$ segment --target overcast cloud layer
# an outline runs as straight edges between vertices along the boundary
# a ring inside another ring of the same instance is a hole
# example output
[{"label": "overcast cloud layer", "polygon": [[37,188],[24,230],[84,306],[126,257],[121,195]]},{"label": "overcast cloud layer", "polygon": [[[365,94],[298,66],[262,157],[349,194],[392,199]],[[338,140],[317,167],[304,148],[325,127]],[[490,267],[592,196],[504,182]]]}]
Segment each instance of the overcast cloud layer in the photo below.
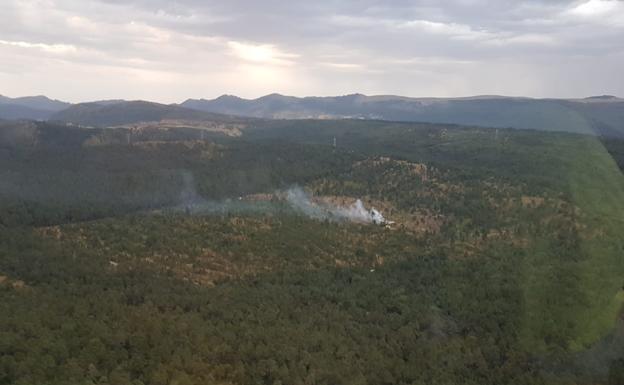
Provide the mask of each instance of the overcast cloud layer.
[{"label": "overcast cloud layer", "polygon": [[367,94],[399,94],[409,96],[462,96],[478,94],[522,95],[540,97],[576,97],[600,94],[624,95],[624,1],[612,0],[565,1],[561,0],[517,1],[512,0],[386,1],[362,0],[263,0],[1,0],[0,5],[0,94],[11,96],[42,94],[74,102],[110,98],[145,99],[166,102],[178,102],[188,98],[211,98],[226,93],[247,97],[255,97],[274,92],[292,95],[338,95],[359,92]]}]

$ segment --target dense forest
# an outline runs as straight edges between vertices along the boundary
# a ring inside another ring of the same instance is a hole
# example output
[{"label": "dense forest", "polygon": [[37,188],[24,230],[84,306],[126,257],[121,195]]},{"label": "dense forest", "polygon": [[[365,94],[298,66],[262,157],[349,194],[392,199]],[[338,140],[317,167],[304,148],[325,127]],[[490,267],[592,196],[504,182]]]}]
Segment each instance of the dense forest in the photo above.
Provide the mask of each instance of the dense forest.
[{"label": "dense forest", "polygon": [[[624,142],[617,139],[556,132],[354,120],[266,121],[251,123],[238,137],[190,129],[91,129],[47,123],[2,122],[0,130],[0,384],[328,384],[599,384],[624,384],[624,320],[620,317],[624,294],[624,181],[620,171]],[[357,199],[380,210],[388,221],[380,224],[312,218],[285,202],[282,192],[299,185],[315,201],[347,206]]]}]

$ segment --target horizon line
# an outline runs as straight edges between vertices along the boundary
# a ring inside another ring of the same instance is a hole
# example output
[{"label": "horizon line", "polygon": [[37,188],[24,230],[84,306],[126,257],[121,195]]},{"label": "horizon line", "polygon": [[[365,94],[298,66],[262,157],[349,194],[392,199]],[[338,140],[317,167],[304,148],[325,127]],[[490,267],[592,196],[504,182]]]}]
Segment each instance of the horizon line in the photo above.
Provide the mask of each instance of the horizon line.
[{"label": "horizon line", "polygon": [[354,96],[360,96],[369,98],[382,97],[390,97],[410,99],[451,100],[496,98],[515,99],[546,100],[583,100],[595,98],[614,99],[623,99],[616,95],[608,94],[568,97],[541,97],[521,95],[487,94],[474,94],[462,96],[409,96],[398,94],[366,94],[358,92],[344,94],[322,95],[308,95],[304,96],[283,94],[278,92],[274,92],[255,97],[244,97],[233,94],[226,93],[213,97],[189,97],[181,101],[175,102],[166,102],[147,99],[127,98],[115,98],[117,97],[79,101],[75,102],[49,96],[43,93],[19,96],[10,96],[0,93],[0,97],[11,99],[17,99],[43,97],[53,101],[71,104],[82,104],[109,101],[131,102],[140,101],[148,102],[166,105],[180,105],[189,100],[210,101],[225,97],[231,97],[247,101],[253,101],[272,96],[277,96],[300,99],[311,98],[334,98]]}]

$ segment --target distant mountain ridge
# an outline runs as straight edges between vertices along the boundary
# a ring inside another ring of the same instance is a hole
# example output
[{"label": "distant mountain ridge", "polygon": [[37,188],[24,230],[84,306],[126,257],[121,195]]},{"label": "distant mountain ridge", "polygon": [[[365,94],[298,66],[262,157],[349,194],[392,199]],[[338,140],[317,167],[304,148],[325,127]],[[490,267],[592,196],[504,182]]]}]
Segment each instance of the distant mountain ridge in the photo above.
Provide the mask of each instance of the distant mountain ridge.
[{"label": "distant mountain ridge", "polygon": [[13,98],[0,95],[0,118],[13,120],[18,119],[45,120],[49,118],[53,114],[67,108],[72,104],[52,99],[45,96],[32,96]]},{"label": "distant mountain ridge", "polygon": [[65,103],[42,96],[15,98],[0,96],[0,119],[54,120],[89,126],[121,125],[148,121],[179,120],[199,121],[206,120],[225,121],[235,116],[239,117],[277,119],[372,119],[394,121],[442,123],[491,127],[507,127],[553,131],[563,131],[592,134],[624,136],[624,99],[609,95],[592,96],[581,99],[539,99],[493,95],[484,95],[455,98],[418,98],[390,95],[367,96],[362,94],[322,97],[293,97],[274,93],[254,99],[246,99],[232,95],[223,95],[215,99],[189,99],[179,104],[162,104],[143,101],[105,100],[76,104]]},{"label": "distant mountain ridge", "polygon": [[[524,97],[511,97],[490,95],[456,98],[417,98],[389,95],[368,96],[360,94],[330,97],[295,97],[276,94],[271,94],[255,99],[245,99],[230,95],[224,95],[213,100],[199,99],[190,99],[180,104],[186,107],[211,112],[271,119],[310,119],[347,118],[458,124],[491,127],[507,127],[556,131],[563,131],[594,134],[595,115],[592,111],[609,102],[610,116],[618,115],[611,110],[624,111],[624,99],[606,95],[573,100],[561,99],[535,99]],[[616,129],[624,132],[624,122]]]},{"label": "distant mountain ridge", "polygon": [[40,110],[53,111],[59,111],[68,107],[72,104],[69,103],[52,99],[42,95],[34,96],[29,96],[13,98],[8,97],[0,95],[0,104],[6,104],[17,105],[31,108]]},{"label": "distant mountain ridge", "polygon": [[50,116],[48,120],[62,122],[85,126],[102,127],[117,126],[147,122],[158,122],[166,120],[197,121],[208,121],[231,122],[235,121],[233,117],[220,114],[185,108],[177,105],[168,105],[143,101],[115,101],[102,103],[96,102],[75,104]]},{"label": "distant mountain ridge", "polygon": [[19,120],[23,119],[30,120],[47,120],[54,112],[44,110],[40,110],[18,105],[6,104],[0,103],[0,119],[11,120]]}]

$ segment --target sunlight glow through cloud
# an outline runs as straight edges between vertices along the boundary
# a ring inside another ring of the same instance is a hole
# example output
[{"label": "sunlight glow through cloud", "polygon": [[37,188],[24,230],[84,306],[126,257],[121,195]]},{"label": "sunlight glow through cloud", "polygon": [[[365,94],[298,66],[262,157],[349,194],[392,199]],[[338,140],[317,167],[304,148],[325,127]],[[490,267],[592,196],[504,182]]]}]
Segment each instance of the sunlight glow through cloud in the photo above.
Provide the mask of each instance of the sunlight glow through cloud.
[{"label": "sunlight glow through cloud", "polygon": [[584,16],[598,16],[607,14],[615,10],[622,5],[621,1],[613,0],[591,0],[581,3],[569,11],[573,14]]},{"label": "sunlight glow through cloud", "polygon": [[[167,102],[176,102],[189,97],[215,97],[225,93],[251,97],[276,92],[301,96],[359,93],[404,94],[411,96],[463,96],[473,94],[501,94],[558,97],[575,97],[607,93],[624,95],[624,83],[618,71],[624,58],[624,0],[469,0],[390,2],[371,0],[367,7],[354,0],[345,0],[338,8],[333,1],[262,3],[253,1],[179,0],[174,3],[163,0],[5,0],[0,3],[0,95],[44,94],[72,101],[113,97],[152,99]],[[98,82],[91,78],[95,68],[115,68],[109,73],[98,70]],[[513,62],[513,70],[524,74],[522,78],[511,74],[509,64]],[[600,57],[601,71],[595,71],[595,57]],[[83,87],[66,87],[68,83],[90,85]]]},{"label": "sunlight glow through cloud", "polygon": [[76,47],[72,45],[62,44],[51,44],[37,43],[21,41],[16,41],[0,40],[0,45],[10,46],[29,49],[37,49],[45,51],[51,53],[69,53],[77,51]]},{"label": "sunlight glow through cloud", "polygon": [[253,62],[280,65],[290,65],[294,63],[291,61],[299,56],[295,54],[290,54],[282,52],[272,45],[268,44],[257,45],[241,43],[235,41],[231,41],[227,43],[236,56],[244,60]]}]

